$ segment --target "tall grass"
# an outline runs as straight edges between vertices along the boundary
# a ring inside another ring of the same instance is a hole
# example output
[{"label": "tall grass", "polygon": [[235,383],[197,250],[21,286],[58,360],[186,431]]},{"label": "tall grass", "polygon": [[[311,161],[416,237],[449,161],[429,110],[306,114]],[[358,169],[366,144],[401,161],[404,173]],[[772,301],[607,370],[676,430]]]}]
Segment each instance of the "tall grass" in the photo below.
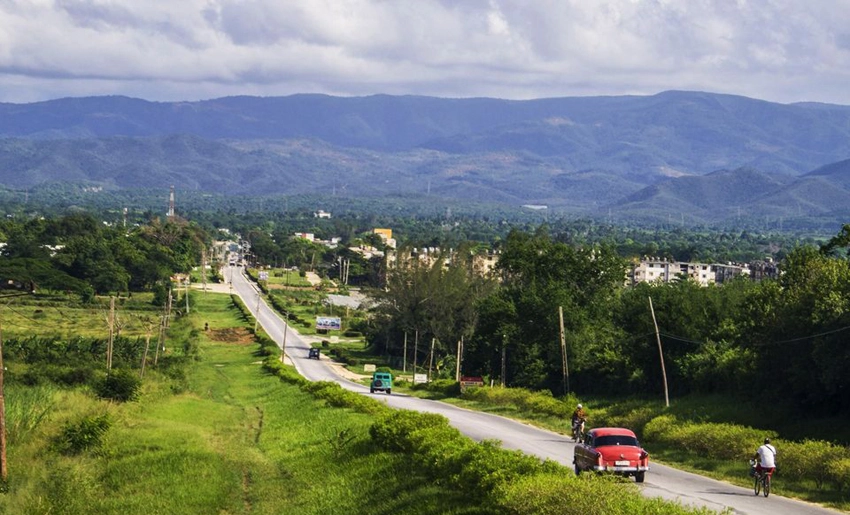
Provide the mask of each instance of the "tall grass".
[{"label": "tall grass", "polygon": [[7,444],[14,445],[30,436],[43,422],[47,420],[55,404],[56,387],[48,386],[27,387],[20,385],[10,384],[5,386],[5,397]]},{"label": "tall grass", "polygon": [[[138,401],[118,405],[99,400],[82,390],[56,390],[52,411],[26,439],[17,439],[10,454],[9,492],[0,497],[0,513],[37,513],[149,515],[153,513],[184,514],[212,513],[303,514],[363,513],[484,514],[483,510],[460,491],[437,484],[410,467],[405,457],[378,448],[367,435],[373,417],[347,408],[329,408],[327,402],[264,371],[256,356],[257,347],[207,339],[204,330],[192,336],[192,329],[171,326],[176,333],[197,338],[200,360],[182,360],[185,371],[182,389],[174,390],[176,365],[149,369]],[[107,412],[112,423],[98,452],[86,450],[71,458],[50,450],[49,443],[67,422]],[[195,329],[207,322],[215,328],[244,325],[244,319],[226,295],[200,295],[190,317]]]}]

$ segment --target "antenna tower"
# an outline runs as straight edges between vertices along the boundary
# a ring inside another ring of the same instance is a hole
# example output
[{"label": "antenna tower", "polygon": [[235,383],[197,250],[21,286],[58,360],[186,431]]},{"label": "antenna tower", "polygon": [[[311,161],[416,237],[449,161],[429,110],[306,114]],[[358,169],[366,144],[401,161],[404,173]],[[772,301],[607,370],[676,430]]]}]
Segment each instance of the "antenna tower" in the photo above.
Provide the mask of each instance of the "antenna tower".
[{"label": "antenna tower", "polygon": [[167,214],[168,217],[173,217],[175,214],[175,198],[174,187],[173,184],[170,188],[169,202]]}]

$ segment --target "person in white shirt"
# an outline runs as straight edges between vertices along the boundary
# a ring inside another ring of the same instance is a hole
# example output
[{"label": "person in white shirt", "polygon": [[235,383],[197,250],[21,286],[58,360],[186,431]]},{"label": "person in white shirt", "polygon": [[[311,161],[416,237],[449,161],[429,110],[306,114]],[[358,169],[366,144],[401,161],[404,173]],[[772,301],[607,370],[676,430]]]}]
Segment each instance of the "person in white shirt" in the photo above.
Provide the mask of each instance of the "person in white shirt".
[{"label": "person in white shirt", "polygon": [[759,447],[753,457],[756,461],[756,473],[766,472],[769,476],[775,471],[776,463],[776,450],[774,446],[770,444],[770,438],[764,438],[764,444]]}]

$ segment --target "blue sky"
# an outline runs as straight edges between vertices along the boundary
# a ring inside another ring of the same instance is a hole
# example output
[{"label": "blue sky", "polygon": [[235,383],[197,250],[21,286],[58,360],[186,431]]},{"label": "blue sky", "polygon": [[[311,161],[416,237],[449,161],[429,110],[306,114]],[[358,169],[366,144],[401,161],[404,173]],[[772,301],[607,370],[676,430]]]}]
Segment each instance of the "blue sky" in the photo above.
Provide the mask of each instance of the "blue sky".
[{"label": "blue sky", "polygon": [[850,0],[350,0],[0,0],[0,102],[23,103],[70,96],[125,95],[155,101],[197,100],[234,95],[278,96],[299,93],[322,93],[344,96],[380,94],[520,99],[597,95],[647,95],[673,89],[729,93],[783,103],[814,101],[850,105]]}]

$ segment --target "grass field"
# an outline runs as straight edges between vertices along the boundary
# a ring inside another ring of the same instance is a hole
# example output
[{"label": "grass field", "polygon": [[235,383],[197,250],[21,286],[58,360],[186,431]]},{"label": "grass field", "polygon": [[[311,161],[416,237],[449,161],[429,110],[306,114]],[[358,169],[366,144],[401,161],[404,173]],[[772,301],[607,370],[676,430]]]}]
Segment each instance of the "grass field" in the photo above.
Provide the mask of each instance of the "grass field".
[{"label": "grass field", "polygon": [[[37,414],[37,406],[49,406],[37,427],[24,428],[10,441],[8,492],[0,497],[0,514],[80,513],[119,514],[278,514],[393,513],[474,514],[482,512],[461,492],[451,491],[422,479],[398,456],[374,448],[367,434],[372,418],[346,410],[327,407],[298,389],[262,372],[257,349],[227,294],[196,295],[191,315],[173,323],[172,331],[178,334],[201,330],[199,360],[190,364],[183,377],[163,374],[154,369],[148,371],[139,401],[119,404],[98,400],[85,390],[9,388],[6,402],[17,407],[8,414],[11,427]],[[101,448],[68,457],[52,451],[50,444],[65,424],[105,413],[112,423]]]},{"label": "grass field", "polygon": [[[4,337],[9,338],[34,335],[41,336],[55,336],[67,338],[77,336],[106,338],[108,334],[109,297],[97,297],[92,304],[81,304],[77,295],[39,295],[32,297],[25,296],[9,299],[0,309]],[[162,313],[162,308],[151,304],[153,293],[135,293],[131,296],[116,297],[116,327],[122,335],[130,337],[143,336],[151,323],[158,324],[158,318]]]}]

